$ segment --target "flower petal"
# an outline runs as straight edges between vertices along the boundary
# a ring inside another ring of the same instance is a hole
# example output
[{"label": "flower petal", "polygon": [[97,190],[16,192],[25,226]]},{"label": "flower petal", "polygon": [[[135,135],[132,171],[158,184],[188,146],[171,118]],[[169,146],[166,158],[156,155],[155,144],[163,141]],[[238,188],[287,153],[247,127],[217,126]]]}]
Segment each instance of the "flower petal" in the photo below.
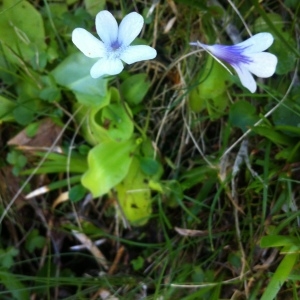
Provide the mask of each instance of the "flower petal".
[{"label": "flower petal", "polygon": [[92,58],[103,57],[105,54],[105,48],[104,44],[90,33],[84,29],[80,28],[76,28],[72,33],[72,40],[75,45],[81,52],[88,57]]},{"label": "flower petal", "polygon": [[124,68],[122,63],[120,59],[107,59],[103,58],[99,60],[91,67],[90,74],[92,78],[96,78],[100,77],[104,75],[115,75],[120,73],[123,69]]},{"label": "flower petal", "polygon": [[249,70],[248,70],[242,65],[238,65],[240,66],[233,66],[236,71],[241,82],[243,86],[247,88],[251,93],[254,93],[256,90],[257,86],[252,74],[251,74]]},{"label": "flower petal", "polygon": [[135,46],[130,46],[121,54],[120,59],[127,63],[127,64],[131,64],[140,61],[145,60],[152,59],[156,57],[157,53],[155,49],[149,46],[143,45],[137,45]]},{"label": "flower petal", "polygon": [[200,44],[202,43],[198,44],[202,47],[212,55],[213,55],[215,59],[223,60],[233,66],[235,65],[244,64],[250,64],[252,60],[250,55],[245,54],[243,50],[237,45],[234,45],[230,46],[215,44],[217,45],[210,45]]},{"label": "flower petal", "polygon": [[132,12],[125,16],[120,24],[119,29],[118,37],[118,41],[121,45],[125,46],[129,46],[132,41],[137,37],[143,27],[144,21],[143,17],[139,14],[135,12]]},{"label": "flower petal", "polygon": [[243,53],[245,54],[256,53],[261,52],[269,48],[272,44],[274,40],[272,34],[265,32],[263,33],[259,33],[255,35],[243,42],[235,45],[241,47],[239,48],[244,48]]},{"label": "flower petal", "polygon": [[111,13],[105,10],[100,12],[99,12],[96,17],[96,29],[97,33],[106,46],[110,46],[113,43],[117,41],[118,35],[118,25],[116,20]]},{"label": "flower petal", "polygon": [[250,71],[250,72],[259,77],[265,78],[269,77],[273,75],[276,69],[277,61],[278,61],[276,56],[270,53],[264,52],[260,53],[256,53],[252,54],[251,55],[252,62],[249,64],[244,66]]}]

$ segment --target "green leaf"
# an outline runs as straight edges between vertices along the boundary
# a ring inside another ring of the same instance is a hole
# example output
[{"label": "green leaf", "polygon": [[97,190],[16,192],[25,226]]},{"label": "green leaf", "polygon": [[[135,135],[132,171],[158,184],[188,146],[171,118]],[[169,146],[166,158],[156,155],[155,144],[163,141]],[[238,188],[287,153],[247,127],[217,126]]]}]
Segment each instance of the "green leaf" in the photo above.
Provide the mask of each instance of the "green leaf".
[{"label": "green leaf", "polygon": [[8,269],[10,269],[14,264],[14,257],[18,255],[19,254],[19,250],[13,247],[9,247],[6,249],[0,249],[0,264],[3,268]]},{"label": "green leaf", "polygon": [[300,134],[300,128],[298,127],[286,125],[278,125],[280,126],[275,126],[275,129],[283,132],[288,135],[293,136],[299,136]]},{"label": "green leaf", "polygon": [[42,109],[42,103],[39,97],[40,90],[37,84],[37,74],[34,74],[35,78],[35,82],[24,80],[18,82],[17,87],[18,96],[16,106],[13,113],[15,119],[18,123],[22,125],[26,125],[33,121],[35,114],[40,112]]},{"label": "green leaf", "polygon": [[267,138],[277,145],[282,145],[289,146],[293,144],[295,144],[294,143],[293,139],[279,132],[275,131],[275,129],[270,127],[260,126],[255,126],[257,127],[252,127],[252,131],[258,134]]},{"label": "green leaf", "polygon": [[18,103],[13,112],[14,119],[20,124],[22,125],[26,125],[33,121],[35,112],[32,108],[36,107],[37,102],[36,101],[32,101],[28,100],[30,101],[18,101]]},{"label": "green leaf", "polygon": [[287,7],[295,9],[298,4],[299,6],[299,1],[297,0],[285,0],[284,2]]},{"label": "green leaf", "polygon": [[263,236],[260,242],[260,246],[263,248],[278,247],[289,246],[293,246],[298,245],[296,246],[300,247],[300,243],[299,239],[291,236],[275,235],[273,235]]},{"label": "green leaf", "polygon": [[90,75],[90,70],[93,65],[98,59],[92,59],[85,56],[81,52],[76,52],[67,57],[67,58],[52,71],[52,74],[58,84],[67,88],[73,91],[78,101],[83,104],[87,106],[95,107],[100,105],[107,100],[107,80],[103,78],[94,79]]},{"label": "green leaf", "polygon": [[185,190],[189,189],[194,186],[205,183],[209,183],[209,185],[214,184],[217,180],[218,182],[218,174],[216,169],[211,167],[207,165],[202,165],[200,166],[195,166],[192,169],[185,171],[180,179],[182,189]]},{"label": "green leaf", "polygon": [[[68,154],[52,153],[48,154],[46,161],[42,165],[36,172],[36,174],[55,173],[61,173],[66,172],[67,169],[71,173],[81,173],[85,172],[86,168],[87,168],[86,157],[77,153],[73,151],[69,158]],[[35,155],[40,157],[44,157],[46,153],[40,152],[36,152]],[[22,174],[31,174],[33,170],[29,169],[22,172]]]},{"label": "green leaf", "polygon": [[140,165],[141,169],[146,175],[151,176],[155,175],[156,174],[160,171],[161,167],[161,166],[155,159],[148,157],[143,157],[141,158],[140,159]]},{"label": "green leaf", "polygon": [[137,271],[142,269],[144,265],[144,258],[140,256],[139,256],[135,259],[131,260],[131,262],[130,262],[132,265],[134,270]]},{"label": "green leaf", "polygon": [[286,281],[290,273],[298,260],[300,254],[296,253],[291,253],[293,254],[287,254],[283,259],[277,268],[274,274],[272,274],[271,279],[261,298],[259,299],[264,300],[270,300],[274,299],[280,290],[282,286]]},{"label": "green leaf", "polygon": [[134,126],[131,118],[132,114],[129,108],[126,104],[117,103],[113,103],[106,106],[102,109],[101,114],[102,127],[105,129],[109,137],[114,140],[119,142],[122,141],[127,140],[133,135]]},{"label": "green leaf", "polygon": [[279,129],[287,134],[291,136],[299,136],[300,130],[300,107],[297,102],[297,98],[299,97],[299,93],[295,98],[295,101],[288,99],[280,106],[274,112],[272,115],[273,122],[277,129]]},{"label": "green leaf", "polygon": [[94,197],[98,197],[109,192],[111,188],[112,188],[123,180],[127,174],[134,155],[134,151],[138,145],[132,140],[128,140],[122,142],[106,141],[91,149],[88,155],[88,164],[89,168],[83,176],[81,181],[83,186],[90,190]]},{"label": "green leaf", "polygon": [[103,128],[101,118],[101,109],[110,103],[111,93],[109,90],[101,104],[95,107],[84,106],[76,102],[73,108],[73,111],[76,111],[75,118],[77,122],[81,124],[81,132],[84,138],[88,143],[92,145],[96,145],[100,143],[109,139],[107,131]]},{"label": "green leaf", "polygon": [[34,249],[39,249],[43,248],[46,242],[46,238],[40,235],[38,230],[37,229],[33,229],[28,235],[26,239],[25,246],[28,252],[32,253],[36,250]]},{"label": "green leaf", "polygon": [[37,134],[39,127],[41,123],[39,122],[35,122],[30,124],[25,128],[25,132],[28,137],[33,137]]},{"label": "green leaf", "polygon": [[14,274],[10,273],[11,272],[0,271],[0,281],[11,294],[13,298],[7,298],[10,299],[19,300],[30,299],[29,292],[29,291]]},{"label": "green leaf", "polygon": [[80,184],[78,184],[71,188],[71,190],[69,192],[69,197],[71,201],[75,203],[83,199],[87,192],[87,190]]},{"label": "green leaf", "polygon": [[230,108],[229,117],[229,121],[232,125],[237,127],[241,129],[244,133],[245,132],[259,120],[255,107],[248,102],[243,100],[240,100],[232,105]]},{"label": "green leaf", "polygon": [[176,180],[168,180],[170,181],[166,181],[164,187],[164,192],[166,196],[166,204],[171,207],[175,207],[178,206],[179,203],[181,203],[183,198],[184,198],[183,189],[182,185]]},{"label": "green leaf", "polygon": [[30,61],[34,57],[38,56],[45,51],[46,45],[44,40],[45,36],[43,20],[41,15],[28,1],[8,0],[3,0],[3,4],[0,9],[1,13],[0,22],[0,41],[6,58],[10,61],[17,64],[22,64],[18,58],[19,57],[26,61]]},{"label": "green leaf", "polygon": [[143,99],[147,93],[151,85],[149,80],[147,74],[141,73],[143,74],[137,74],[129,77],[121,84],[120,89],[121,95],[124,97],[125,101],[131,105],[136,105],[140,103]]},{"label": "green leaf", "polygon": [[[18,79],[16,75],[17,69],[17,65],[15,65],[6,59],[6,56],[5,58],[3,47],[0,47],[0,79],[1,77],[2,82],[10,86],[11,86],[16,83],[17,79]],[[1,40],[0,42],[0,46],[1,46]]]},{"label": "green leaf", "polygon": [[190,106],[193,111],[199,112],[206,109],[211,119],[215,119],[223,115],[228,104],[229,99],[226,93],[228,86],[228,82],[231,81],[231,76],[229,72],[220,64],[216,61],[209,55],[205,65],[201,70],[199,75],[200,77],[200,81],[199,85],[190,92],[189,101]]},{"label": "green leaf", "polygon": [[119,203],[122,208],[122,210],[129,222],[136,226],[141,226],[146,224],[152,212],[151,201],[151,193],[150,189],[148,185],[148,177],[141,172],[139,160],[136,158],[134,158],[131,164],[128,172],[126,176],[122,182],[116,186],[116,189]]},{"label": "green leaf", "polygon": [[14,118],[13,111],[16,106],[16,103],[2,96],[0,96],[0,124],[3,122],[14,121]]},{"label": "green leaf", "polygon": [[60,90],[56,88],[52,87],[46,87],[41,91],[40,96],[41,99],[47,101],[52,102],[60,98]]},{"label": "green leaf", "polygon": [[[106,101],[99,106],[90,108],[86,106],[81,107],[79,112],[76,114],[76,118],[81,124],[81,132],[86,141],[93,145],[97,145],[97,144],[107,140],[113,140],[120,142],[131,138],[134,130],[134,125],[131,118],[132,114],[130,109],[126,103],[121,104],[120,102],[109,104],[111,96],[112,94],[115,99],[118,95],[114,89],[110,89],[107,94]],[[81,105],[76,104],[73,109],[75,110]]]},{"label": "green leaf", "polygon": [[86,9],[92,16],[96,16],[98,12],[104,9],[106,2],[106,0],[84,0],[84,2]]},{"label": "green leaf", "polygon": [[15,175],[19,175],[19,174],[23,169],[27,162],[27,158],[23,154],[16,150],[13,150],[7,154],[7,162],[13,165],[13,174]]}]

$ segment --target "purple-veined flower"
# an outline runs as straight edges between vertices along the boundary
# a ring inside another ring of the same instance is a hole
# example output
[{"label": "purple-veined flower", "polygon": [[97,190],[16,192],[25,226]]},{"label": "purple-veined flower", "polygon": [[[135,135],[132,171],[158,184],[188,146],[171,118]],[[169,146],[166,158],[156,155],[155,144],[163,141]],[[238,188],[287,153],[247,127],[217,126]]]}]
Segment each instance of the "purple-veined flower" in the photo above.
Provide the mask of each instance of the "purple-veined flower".
[{"label": "purple-veined flower", "polygon": [[193,42],[189,44],[201,47],[212,55],[215,59],[224,61],[232,66],[235,70],[243,86],[247,88],[253,94],[256,90],[257,86],[252,74],[262,78],[272,77],[276,69],[277,61],[278,61],[276,56],[270,53],[264,51],[271,46],[274,40],[273,36],[269,33],[258,33],[245,41],[235,45],[230,46],[224,45],[208,45],[198,42]]},{"label": "purple-veined flower", "polygon": [[150,46],[142,45],[129,46],[138,35],[143,27],[144,21],[143,17],[139,14],[135,12],[130,13],[124,17],[119,26],[116,20],[110,12],[105,10],[98,13],[96,17],[96,30],[101,40],[100,40],[83,28],[77,28],[72,31],[72,41],[81,52],[88,57],[93,58],[100,58],[92,67],[90,71],[91,77],[96,78],[106,75],[115,75],[120,73],[124,69],[123,62],[131,64],[136,62],[155,58],[157,54],[156,50]]}]

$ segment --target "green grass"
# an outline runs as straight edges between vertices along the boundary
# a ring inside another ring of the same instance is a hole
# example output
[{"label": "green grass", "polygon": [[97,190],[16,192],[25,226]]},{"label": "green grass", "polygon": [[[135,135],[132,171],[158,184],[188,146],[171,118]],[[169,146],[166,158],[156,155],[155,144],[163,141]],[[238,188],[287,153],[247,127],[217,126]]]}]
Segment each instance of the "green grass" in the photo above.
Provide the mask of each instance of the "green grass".
[{"label": "green grass", "polygon": [[[300,94],[298,61],[300,52],[298,43],[300,5],[297,0],[273,1],[220,1],[212,5],[207,1],[180,0],[168,1],[76,1],[31,1],[3,0],[0,7],[0,151],[0,299],[101,299],[106,294],[117,299],[216,299],[299,299],[299,252],[300,248],[299,177]],[[93,80],[88,73],[94,61],[82,56],[71,40],[71,31],[78,27],[84,28],[96,35],[94,19],[96,14],[103,9],[109,10],[119,22],[129,12],[136,11],[144,16],[145,25],[135,44],[153,45],[158,54],[155,59],[126,65],[122,74]],[[233,69],[231,75],[204,51],[190,46],[189,42],[198,40],[208,44],[218,43],[231,45],[235,39],[246,40],[249,33],[270,32],[276,40],[268,50],[279,58],[276,72],[271,78],[257,79],[258,89],[253,95],[241,85]]]}]

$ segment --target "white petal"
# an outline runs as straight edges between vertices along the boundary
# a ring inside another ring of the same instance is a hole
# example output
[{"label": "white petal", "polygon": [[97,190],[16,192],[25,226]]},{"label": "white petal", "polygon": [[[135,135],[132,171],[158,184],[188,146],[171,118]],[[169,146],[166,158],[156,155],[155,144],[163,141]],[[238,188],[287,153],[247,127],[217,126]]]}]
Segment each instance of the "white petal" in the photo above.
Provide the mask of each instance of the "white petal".
[{"label": "white petal", "polygon": [[88,57],[92,58],[103,57],[105,54],[105,49],[104,44],[90,33],[84,29],[80,28],[76,28],[72,33],[72,40],[75,45],[81,52]]},{"label": "white petal", "polygon": [[155,49],[149,46],[143,45],[137,45],[135,46],[130,46],[121,54],[120,59],[127,63],[127,64],[131,64],[140,61],[145,60],[152,59],[156,57],[157,53]]},{"label": "white petal", "polygon": [[250,72],[259,77],[265,78],[269,77],[273,75],[276,69],[277,61],[278,61],[276,56],[270,53],[264,52],[260,53],[256,53],[251,55],[250,57],[253,61],[249,64],[245,65],[245,66]]},{"label": "white petal", "polygon": [[257,86],[252,74],[246,68],[242,66],[233,66],[236,71],[241,82],[243,86],[247,88],[251,93],[254,93],[256,90]]},{"label": "white petal", "polygon": [[100,77],[104,75],[115,75],[120,73],[123,69],[124,68],[122,63],[120,59],[116,59],[112,60],[113,59],[107,59],[103,58],[99,60],[91,67],[90,74],[92,78],[96,78]]},{"label": "white petal", "polygon": [[124,17],[119,27],[118,42],[123,45],[125,46],[129,46],[132,41],[137,37],[143,27],[144,21],[143,17],[139,14],[135,12],[132,12]]},{"label": "white petal", "polygon": [[118,25],[116,20],[111,13],[105,10],[100,12],[99,12],[96,17],[96,29],[99,36],[104,43],[105,45],[109,46],[113,43],[117,41],[118,35]]},{"label": "white petal", "polygon": [[241,46],[239,47],[244,48],[243,53],[248,54],[261,52],[269,48],[272,44],[274,40],[272,34],[265,32],[263,33],[259,33],[255,35],[243,42],[236,45],[237,46]]}]

